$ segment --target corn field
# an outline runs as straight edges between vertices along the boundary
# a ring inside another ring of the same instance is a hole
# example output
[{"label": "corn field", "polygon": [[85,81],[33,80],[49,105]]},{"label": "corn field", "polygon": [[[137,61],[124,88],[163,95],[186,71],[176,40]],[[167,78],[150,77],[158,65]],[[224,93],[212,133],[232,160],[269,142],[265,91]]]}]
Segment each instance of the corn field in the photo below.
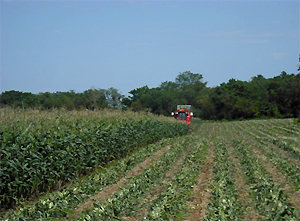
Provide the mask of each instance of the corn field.
[{"label": "corn field", "polygon": [[101,111],[97,112],[87,111],[73,112],[61,110],[56,110],[49,112],[42,112],[35,110],[22,112],[23,110],[1,109],[1,127],[0,131],[1,135],[1,198],[0,196],[1,205],[10,205],[22,199],[26,199],[33,195],[39,195],[40,192],[48,191],[69,181],[74,177],[78,177],[87,173],[97,167],[106,165],[110,161],[122,158],[139,147],[157,141],[161,138],[187,134],[187,126],[175,123],[165,119],[156,118],[149,114],[140,115],[129,112],[124,113],[120,112]]},{"label": "corn field", "polygon": [[[53,146],[46,142],[43,149],[55,149],[52,155],[47,153],[43,159],[54,158],[61,162],[63,166],[56,165],[54,160],[46,167],[57,179],[50,184],[47,179],[46,193],[34,200],[22,200],[25,196],[14,194],[19,189],[15,188],[10,193],[7,186],[1,184],[1,198],[7,201],[4,194],[12,194],[18,204],[3,213],[2,220],[45,220],[49,219],[66,220],[210,220],[300,220],[300,127],[290,119],[239,121],[221,123],[194,121],[194,132],[186,135],[187,129],[184,124],[178,124],[163,118],[157,118],[147,114],[123,113],[116,117],[113,113],[101,114],[96,117],[97,113],[83,113],[75,118],[63,112],[58,118],[47,115],[48,119],[42,127],[36,118],[39,114],[33,115],[32,119],[14,120],[7,121],[1,129],[2,134],[15,130],[14,142],[6,140],[1,147],[1,159],[6,157],[2,171],[16,174],[14,182],[33,173],[19,173],[9,164],[7,152],[12,148],[21,148],[20,166],[25,167],[26,154],[38,147],[29,145],[42,136],[57,140]],[[65,168],[72,160],[76,165],[82,164],[82,168],[76,170],[76,166]],[[36,190],[31,191],[32,183],[27,190],[30,194],[40,190],[40,186],[36,184]],[[69,183],[57,188],[58,182]],[[91,146],[89,155],[79,152],[89,150]],[[28,164],[25,168],[31,168],[35,163]],[[141,136],[135,129],[144,131]],[[125,132],[118,127],[128,128]],[[67,155],[69,147],[72,155]],[[39,158],[29,155],[34,160]],[[115,139],[107,141],[107,137]],[[101,152],[97,147],[101,144]],[[76,136],[73,141],[70,136]],[[101,155],[101,161],[97,161]],[[69,177],[67,181],[65,173]],[[56,187],[56,191],[50,190]]]}]

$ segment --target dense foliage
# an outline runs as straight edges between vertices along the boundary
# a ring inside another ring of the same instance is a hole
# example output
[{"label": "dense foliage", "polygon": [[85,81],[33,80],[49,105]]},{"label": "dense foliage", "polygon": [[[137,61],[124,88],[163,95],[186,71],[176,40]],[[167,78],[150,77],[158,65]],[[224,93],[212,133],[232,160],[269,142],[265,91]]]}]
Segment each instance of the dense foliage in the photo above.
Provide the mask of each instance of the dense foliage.
[{"label": "dense foliage", "polygon": [[29,92],[22,92],[13,90],[4,92],[0,95],[1,107],[5,107],[8,106],[12,108],[38,108],[42,109],[63,108],[68,110],[72,110],[77,109],[77,110],[88,109],[93,110],[98,109],[109,108],[117,108],[121,106],[121,101],[124,96],[120,94],[118,90],[112,87],[107,89],[98,89],[92,88],[87,90],[82,93],[77,93],[72,90],[68,92],[60,92],[52,93],[48,92],[36,94],[33,94]]},{"label": "dense foliage", "polygon": [[[8,109],[1,109],[1,124],[0,131],[1,137],[0,156],[1,160],[0,167],[1,184],[0,185],[0,200],[1,204],[9,204],[14,202],[20,198],[26,198],[32,195],[49,189],[68,181],[72,178],[80,176],[98,165],[104,165],[113,160],[122,158],[139,147],[156,141],[166,137],[180,136],[188,132],[188,127],[187,125],[151,117],[151,115],[140,116],[136,116],[127,112],[118,117],[117,114],[105,117],[105,112],[84,111],[72,113],[65,111],[48,112],[28,111],[24,113]],[[13,119],[11,115],[15,115]]]},{"label": "dense foliage", "polygon": [[[298,117],[300,109],[300,74],[295,75],[282,72],[280,75],[270,79],[266,79],[262,75],[254,76],[250,82],[231,79],[227,83],[223,83],[219,86],[212,88],[206,87],[206,82],[202,82],[202,75],[198,74],[193,74],[188,71],[180,74],[176,79],[176,82],[164,82],[159,87],[150,89],[147,86],[130,91],[132,95],[129,100],[125,100],[126,104],[134,110],[138,110],[146,108],[152,112],[167,115],[176,108],[176,104],[192,104],[195,116],[203,119],[214,120],[220,120],[225,119],[229,120],[238,119],[244,119],[270,117],[280,118],[283,117]],[[187,79],[191,79],[188,81],[178,79]],[[195,81],[194,75],[198,76]]]},{"label": "dense foliage", "polygon": [[192,104],[194,115],[207,120],[218,120],[227,119],[227,120],[271,117],[273,118],[300,117],[300,73],[296,74],[288,74],[283,71],[280,75],[273,78],[267,79],[260,75],[252,77],[251,81],[243,81],[231,79],[227,82],[213,88],[207,87],[207,82],[203,82],[203,75],[185,71],[177,76],[175,82],[169,81],[161,83],[159,87],[151,88],[145,86],[129,91],[131,95],[126,98],[113,88],[106,89],[91,89],[87,90],[82,93],[69,92],[43,93],[35,94],[16,91],[9,91],[3,92],[0,96],[1,106],[19,107],[23,108],[32,107],[37,107],[43,109],[59,108],[62,107],[69,110],[78,109],[84,109],[117,108],[130,109],[134,111],[148,110],[153,113],[168,116],[175,109],[177,104]]}]

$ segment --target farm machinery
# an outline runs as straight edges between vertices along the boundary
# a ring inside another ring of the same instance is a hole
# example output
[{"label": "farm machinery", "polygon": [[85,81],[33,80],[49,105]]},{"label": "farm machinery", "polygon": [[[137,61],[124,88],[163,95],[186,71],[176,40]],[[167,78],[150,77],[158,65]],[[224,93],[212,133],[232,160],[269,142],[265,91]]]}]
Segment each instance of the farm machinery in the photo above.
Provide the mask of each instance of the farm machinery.
[{"label": "farm machinery", "polygon": [[190,128],[190,131],[192,131],[192,122],[193,112],[191,110],[191,105],[177,105],[177,110],[176,110],[170,114],[177,120],[177,121],[188,124]]}]

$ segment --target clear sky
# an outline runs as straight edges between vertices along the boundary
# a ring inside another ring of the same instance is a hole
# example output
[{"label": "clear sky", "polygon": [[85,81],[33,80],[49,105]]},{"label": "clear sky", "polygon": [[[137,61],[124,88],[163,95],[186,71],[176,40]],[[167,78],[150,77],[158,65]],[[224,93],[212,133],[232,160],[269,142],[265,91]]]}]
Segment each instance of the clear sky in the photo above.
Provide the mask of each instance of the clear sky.
[{"label": "clear sky", "polygon": [[106,0],[74,1],[69,0],[41,1],[1,0],[1,77],[0,92],[11,90],[36,93],[43,92],[69,91],[82,92],[92,87],[106,89],[110,87],[117,88],[122,94],[127,95],[129,91],[146,85],[151,88],[159,86],[163,81],[173,81],[180,72],[189,71],[202,74],[209,87],[217,86],[231,78],[248,81],[254,76],[260,74],[267,78],[277,76],[283,71],[296,74],[300,50],[299,43],[299,0],[239,1],[195,1],[184,0],[178,1],[148,0]]}]

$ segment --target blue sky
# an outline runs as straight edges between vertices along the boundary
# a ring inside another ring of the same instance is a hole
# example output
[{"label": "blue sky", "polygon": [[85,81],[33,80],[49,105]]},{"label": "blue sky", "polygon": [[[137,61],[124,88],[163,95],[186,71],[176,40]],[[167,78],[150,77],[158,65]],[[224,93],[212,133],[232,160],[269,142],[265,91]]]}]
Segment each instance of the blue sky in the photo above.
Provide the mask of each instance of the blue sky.
[{"label": "blue sky", "polygon": [[159,86],[163,81],[173,81],[180,72],[189,71],[202,74],[209,87],[217,86],[232,78],[248,81],[254,76],[260,74],[267,78],[277,76],[283,71],[296,74],[300,50],[299,43],[299,1],[295,0],[275,1],[220,1],[188,1],[139,0],[83,1],[60,0],[52,1],[33,1],[1,0],[1,77],[0,92],[11,90],[36,93],[74,90],[79,93],[92,87],[106,89],[110,87],[117,88],[123,94],[127,96],[129,91],[146,85],[151,88]]}]

